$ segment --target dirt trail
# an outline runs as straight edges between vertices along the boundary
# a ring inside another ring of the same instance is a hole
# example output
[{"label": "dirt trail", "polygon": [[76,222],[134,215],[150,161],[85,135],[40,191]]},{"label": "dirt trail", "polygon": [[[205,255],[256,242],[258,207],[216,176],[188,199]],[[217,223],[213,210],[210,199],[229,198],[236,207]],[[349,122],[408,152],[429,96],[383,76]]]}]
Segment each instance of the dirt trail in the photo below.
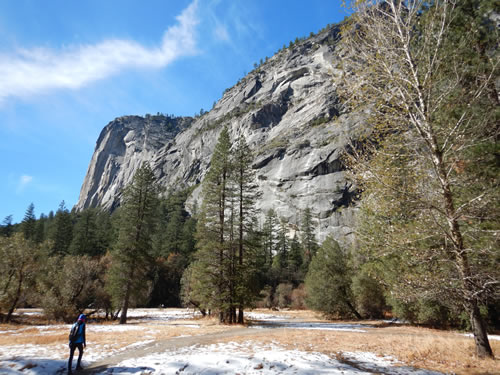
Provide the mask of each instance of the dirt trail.
[{"label": "dirt trail", "polygon": [[260,329],[242,328],[240,329],[234,329],[222,332],[195,336],[179,337],[156,341],[137,348],[130,349],[102,359],[93,363],[88,367],[82,371],[78,371],[78,374],[92,374],[102,372],[128,359],[143,357],[154,353],[163,352],[193,345],[205,345],[218,342],[218,340],[237,336],[249,336],[260,335],[269,329]]}]

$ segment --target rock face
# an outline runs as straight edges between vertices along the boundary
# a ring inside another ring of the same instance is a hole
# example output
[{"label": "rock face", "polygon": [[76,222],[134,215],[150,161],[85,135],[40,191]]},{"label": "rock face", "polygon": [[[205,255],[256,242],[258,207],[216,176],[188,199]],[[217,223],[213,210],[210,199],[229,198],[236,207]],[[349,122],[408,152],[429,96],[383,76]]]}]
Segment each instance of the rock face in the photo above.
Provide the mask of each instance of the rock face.
[{"label": "rock face", "polygon": [[[291,227],[299,224],[302,211],[309,206],[318,225],[317,237],[322,241],[329,233],[342,242],[351,242],[355,211],[354,200],[355,190],[346,180],[340,155],[348,137],[358,131],[363,115],[355,112],[344,113],[335,93],[341,72],[335,68],[342,55],[336,48],[339,29],[334,26],[279,52],[241,80],[233,87],[227,90],[212,110],[197,118],[175,118],[160,116],[125,116],[112,121],[102,130],[75,208],[80,209],[97,205],[112,209],[119,204],[121,190],[130,180],[143,161],[149,162],[161,184],[168,189],[178,189],[199,184],[208,170],[211,156],[220,131],[224,125],[228,126],[232,139],[244,134],[255,155],[253,166],[262,195],[258,205],[263,215],[272,207],[279,215],[288,219]],[[192,202],[199,197],[199,186],[190,198]]]},{"label": "rock face", "polygon": [[76,206],[77,209],[100,206],[114,210],[119,203],[122,188],[130,181],[138,167],[145,161],[152,161],[156,156],[157,151],[174,140],[177,134],[190,126],[193,122],[193,118],[175,118],[158,115],[144,118],[139,116],[126,116],[118,118],[111,122],[103,129],[97,142],[96,147],[81,189],[79,200]]}]

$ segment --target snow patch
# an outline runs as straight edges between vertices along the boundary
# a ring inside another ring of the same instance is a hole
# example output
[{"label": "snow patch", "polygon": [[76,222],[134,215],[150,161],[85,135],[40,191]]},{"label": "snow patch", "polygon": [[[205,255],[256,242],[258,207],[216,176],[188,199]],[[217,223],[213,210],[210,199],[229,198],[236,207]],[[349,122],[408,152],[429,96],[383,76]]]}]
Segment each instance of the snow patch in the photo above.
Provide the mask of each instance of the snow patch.
[{"label": "snow patch", "polygon": [[[491,340],[500,340],[500,335],[489,335],[488,333],[488,339]],[[462,334],[467,337],[473,338],[475,336],[471,333],[464,333],[466,334]]]},{"label": "snow patch", "polygon": [[365,328],[373,328],[374,326],[366,324],[358,324],[336,323],[312,322],[299,322],[281,321],[283,322],[275,321],[261,321],[249,327],[252,328],[285,328],[292,329],[315,330],[333,330],[338,331],[361,332],[366,332]]},{"label": "snow patch", "polygon": [[356,375],[371,374],[374,370],[385,374],[432,375],[439,373],[405,367],[396,367],[397,361],[389,357],[378,357],[371,353],[346,353],[347,360],[332,358],[322,353],[288,350],[275,344],[261,346],[249,341],[241,344],[232,342],[225,344],[215,344],[207,346],[191,346],[174,351],[154,354],[145,357],[126,360],[101,374],[119,374],[123,375],[134,374],[138,372],[154,374],[180,374],[187,375],[202,374],[206,375],[243,373],[248,374],[295,374],[299,375],[312,374],[333,374]]}]

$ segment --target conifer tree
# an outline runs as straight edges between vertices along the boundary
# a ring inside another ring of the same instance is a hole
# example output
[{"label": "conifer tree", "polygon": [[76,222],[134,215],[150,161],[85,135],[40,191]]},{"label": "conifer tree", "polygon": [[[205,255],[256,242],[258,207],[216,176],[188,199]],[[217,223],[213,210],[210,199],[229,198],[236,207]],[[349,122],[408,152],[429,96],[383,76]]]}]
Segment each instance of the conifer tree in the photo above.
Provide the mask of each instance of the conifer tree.
[{"label": "conifer tree", "polygon": [[12,222],[13,216],[11,215],[9,215],[5,217],[2,223],[1,230],[1,236],[8,237],[10,237],[13,233],[13,227]]},{"label": "conifer tree", "polygon": [[352,277],[352,271],[349,266],[348,261],[348,254],[342,251],[338,243],[329,235],[325,240],[312,260],[306,278],[305,283],[308,297],[307,302],[308,306],[330,317],[347,317],[352,315],[357,318],[361,318],[354,305],[354,297],[351,289]]},{"label": "conifer tree", "polygon": [[205,266],[205,262],[194,260],[184,271],[181,281],[181,298],[184,306],[192,306],[197,309],[205,316],[207,312],[216,308],[214,296],[214,291],[206,282],[209,278]]},{"label": "conifer tree", "polygon": [[26,211],[23,219],[21,223],[21,229],[23,233],[25,239],[29,240],[33,240],[35,235],[36,219],[34,212],[35,207],[33,203],[31,203],[28,207]]},{"label": "conifer tree", "polygon": [[238,323],[243,323],[244,307],[249,305],[253,299],[249,283],[252,279],[252,275],[255,271],[253,266],[255,257],[255,248],[248,238],[254,227],[255,210],[255,206],[258,196],[257,187],[255,183],[255,174],[251,165],[253,160],[253,156],[244,136],[240,135],[234,151],[233,166],[234,175],[233,179],[236,190],[235,195],[235,199],[237,206],[237,240],[238,252],[237,256],[238,260],[237,274],[238,306],[239,311],[238,318]]},{"label": "conifer tree", "polygon": [[185,202],[192,189],[186,189],[178,192],[172,192],[161,202],[158,222],[153,241],[154,255],[156,259],[154,269],[152,273],[154,282],[150,303],[158,305],[163,304],[167,306],[178,306],[179,302],[181,282],[182,274],[191,260],[194,249],[194,235],[196,228],[195,219],[189,215],[185,208]]},{"label": "conifer tree", "polygon": [[265,219],[262,230],[263,234],[263,243],[265,255],[265,262],[269,268],[272,264],[273,258],[275,254],[277,245],[277,237],[279,221],[276,213],[273,209],[269,209],[266,214]]},{"label": "conifer tree", "polygon": [[280,279],[283,281],[288,281],[289,276],[287,271],[289,264],[289,252],[288,229],[288,222],[283,216],[280,220],[278,231],[276,254],[273,260],[273,267],[279,271],[280,275]]},{"label": "conifer tree", "polygon": [[195,239],[197,223],[197,218],[196,211],[193,211],[193,216],[187,218],[182,228],[182,236],[181,249],[180,247],[181,252],[186,258],[189,264],[192,260],[193,254],[195,250],[196,246],[196,239]]},{"label": "conifer tree", "polygon": [[303,268],[303,254],[302,248],[297,238],[297,234],[290,240],[290,246],[288,268],[288,273],[290,276],[290,281],[297,285],[302,281],[304,277]]},{"label": "conifer tree", "polygon": [[179,192],[171,192],[166,199],[163,199],[160,205],[160,211],[157,230],[154,240],[154,246],[156,255],[166,257],[171,253],[182,254],[186,247],[184,243],[186,234],[183,229],[185,223],[188,219],[188,214],[185,209],[184,205],[188,195],[188,190],[184,190]]},{"label": "conifer tree", "polygon": [[91,256],[102,255],[104,252],[99,244],[97,228],[97,210],[93,208],[89,208],[82,211],[78,216],[78,218],[74,226],[72,243],[70,245],[69,252],[74,255],[87,255]]},{"label": "conifer tree", "polygon": [[[254,242],[256,188],[251,163],[252,159],[251,152],[244,137],[241,136],[233,148],[229,135],[228,129],[224,128],[221,132],[211,160],[211,165],[203,184],[203,201],[197,227],[198,250],[195,255],[196,261],[189,267],[183,280],[184,301],[188,301],[202,309],[212,309],[217,311],[221,322],[232,323],[243,322],[244,309],[251,304],[257,292],[254,281],[257,273],[256,253],[258,249]],[[199,287],[207,288],[200,292]]]},{"label": "conifer tree", "polygon": [[58,209],[54,218],[54,230],[52,239],[53,241],[52,254],[65,255],[69,253],[69,247],[71,243],[72,239],[73,224],[71,215],[67,208],[66,209],[64,199],[60,204]]},{"label": "conifer tree", "polygon": [[35,231],[34,241],[39,244],[40,244],[45,241],[46,236],[46,232],[47,218],[45,214],[41,214],[36,224]]},{"label": "conifer tree", "polygon": [[108,211],[104,210],[100,210],[97,212],[96,223],[96,232],[98,253],[105,253],[112,248],[113,245],[116,240],[117,234],[116,228],[114,228],[113,223],[112,217]]},{"label": "conifer tree", "polygon": [[301,225],[301,244],[303,248],[304,254],[304,262],[306,270],[313,257],[318,249],[318,245],[315,238],[314,231],[314,225],[311,211],[308,206],[304,211],[302,216]]},{"label": "conifer tree", "polygon": [[230,185],[231,164],[230,159],[231,142],[229,136],[228,130],[225,126],[219,136],[218,142],[212,155],[210,168],[203,182],[203,201],[197,228],[198,248],[196,255],[199,265],[200,277],[203,281],[204,286],[213,292],[212,306],[218,311],[221,323],[227,321],[231,306],[230,302],[229,285],[231,276],[230,271],[231,261],[230,256],[231,250],[229,222],[230,218],[230,202],[233,192]]},{"label": "conifer tree", "polygon": [[127,312],[133,298],[139,296],[147,286],[145,277],[152,260],[151,256],[152,248],[151,240],[153,231],[155,227],[156,213],[158,202],[159,189],[155,182],[155,177],[148,163],[144,163],[137,171],[131,183],[125,188],[123,195],[122,206],[120,210],[118,239],[112,254],[112,264],[110,272],[110,290],[115,302],[119,304],[121,309],[120,324],[125,324],[127,320]]}]

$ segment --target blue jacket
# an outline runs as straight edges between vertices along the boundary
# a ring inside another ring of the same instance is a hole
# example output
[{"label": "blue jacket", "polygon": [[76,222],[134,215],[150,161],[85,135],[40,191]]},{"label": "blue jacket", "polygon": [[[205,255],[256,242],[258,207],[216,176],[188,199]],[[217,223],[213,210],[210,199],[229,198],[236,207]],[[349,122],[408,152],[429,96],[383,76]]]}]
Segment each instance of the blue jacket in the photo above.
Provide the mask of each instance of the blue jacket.
[{"label": "blue jacket", "polygon": [[74,344],[78,344],[83,343],[85,346],[86,344],[85,331],[85,323],[80,321],[74,323],[73,328],[75,325],[79,325],[78,330],[76,338],[72,343]]}]

